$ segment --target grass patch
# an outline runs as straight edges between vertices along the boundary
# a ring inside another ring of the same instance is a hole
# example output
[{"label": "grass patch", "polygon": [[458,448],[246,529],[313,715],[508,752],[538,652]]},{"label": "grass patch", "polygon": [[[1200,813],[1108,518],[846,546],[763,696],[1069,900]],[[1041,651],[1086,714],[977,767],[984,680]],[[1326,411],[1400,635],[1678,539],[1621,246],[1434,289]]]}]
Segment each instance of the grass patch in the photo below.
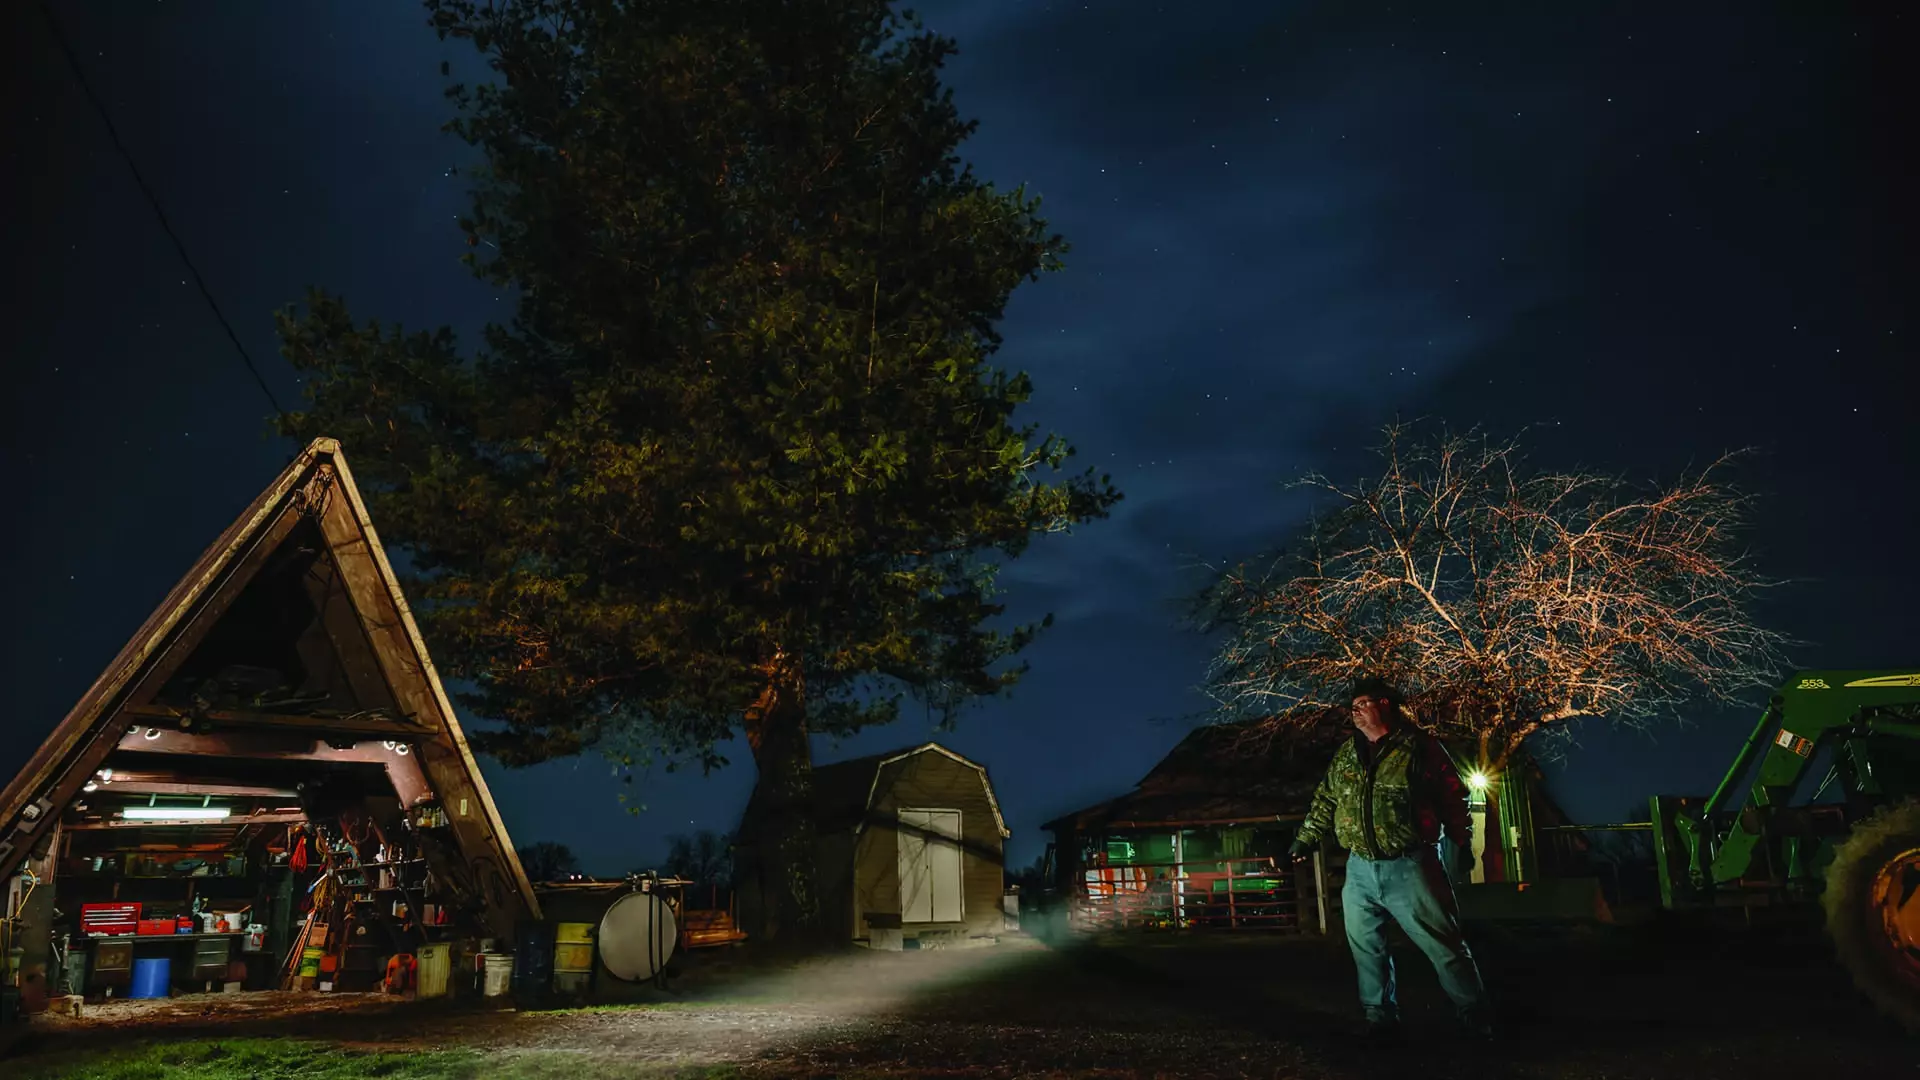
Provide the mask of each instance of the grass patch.
[{"label": "grass patch", "polygon": [[40,1060],[8,1060],[6,1074],[9,1080],[483,1080],[613,1080],[617,1077],[640,1077],[655,1080],[731,1080],[742,1075],[733,1065],[649,1068],[628,1062],[599,1061],[576,1053],[547,1052],[485,1053],[464,1050],[364,1051],[324,1042],[283,1039],[242,1039],[130,1044],[110,1050]]}]

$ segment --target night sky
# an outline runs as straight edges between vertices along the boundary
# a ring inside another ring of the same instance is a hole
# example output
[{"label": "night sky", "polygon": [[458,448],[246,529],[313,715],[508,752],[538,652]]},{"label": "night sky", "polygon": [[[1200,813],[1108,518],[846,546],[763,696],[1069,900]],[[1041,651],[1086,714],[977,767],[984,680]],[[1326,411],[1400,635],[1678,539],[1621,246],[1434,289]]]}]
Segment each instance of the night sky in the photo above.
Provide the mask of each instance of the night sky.
[{"label": "night sky", "polygon": [[[1031,186],[1073,246],[1067,269],[1015,294],[1000,361],[1036,377],[1030,418],[1069,437],[1127,491],[1113,519],[1040,542],[1005,578],[1013,613],[1058,615],[1012,698],[981,703],[944,742],[990,767],[1023,863],[1044,845],[1041,821],[1129,788],[1191,724],[1210,645],[1178,623],[1200,563],[1244,557],[1284,537],[1308,506],[1280,485],[1309,468],[1351,479],[1379,423],[1424,415],[1526,436],[1536,461],[1664,479],[1737,446],[1757,448],[1737,477],[1764,498],[1752,545],[1764,572],[1794,581],[1764,608],[1802,666],[1896,666],[1920,661],[1915,343],[1916,178],[1911,113],[1915,20],[1825,16],[1434,19],[1375,4],[1075,4],[950,0],[920,7],[930,26],[960,39],[949,82],[981,131],[964,149],[983,177]],[[269,407],[197,292],[31,6],[9,14],[4,59],[9,206],[1,461],[7,483],[0,604],[8,612],[0,773],[16,770],[195,557],[288,460],[294,448],[264,435]],[[463,45],[438,42],[409,3],[220,4],[165,1],[56,4],[91,78],[242,341],[283,403],[299,400],[269,317],[313,283],[345,295],[357,317],[472,330],[511,306],[459,267],[464,148],[444,135],[439,61],[471,62]],[[515,841],[564,840],[604,873],[656,862],[670,832],[732,827],[752,778],[742,744],[717,775],[643,776],[644,814],[628,816],[606,764],[592,758],[487,774]],[[1751,718],[1703,712],[1690,729],[1649,738],[1591,725],[1552,777],[1553,792],[1578,821],[1622,820],[1652,792],[1710,789]],[[816,751],[820,762],[927,740],[927,723],[913,718]]]}]

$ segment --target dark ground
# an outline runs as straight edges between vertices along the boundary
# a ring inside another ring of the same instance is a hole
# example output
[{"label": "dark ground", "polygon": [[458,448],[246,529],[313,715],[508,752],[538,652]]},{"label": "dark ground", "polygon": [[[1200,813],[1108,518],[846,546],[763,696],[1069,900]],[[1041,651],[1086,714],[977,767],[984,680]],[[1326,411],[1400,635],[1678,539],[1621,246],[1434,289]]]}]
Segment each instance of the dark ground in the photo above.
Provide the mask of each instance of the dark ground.
[{"label": "dark ground", "polygon": [[1028,943],[960,951],[852,955],[787,965],[702,954],[673,994],[637,1007],[507,1012],[311,995],[254,995],[96,1008],[82,1021],[50,1021],[21,1057],[0,1070],[22,1080],[108,1050],[166,1041],[287,1036],[335,1042],[359,1049],[482,1048],[494,1062],[515,1055],[568,1058],[639,1075],[712,1068],[715,1075],[823,1078],[937,1076],[1360,1078],[1689,1078],[1920,1076],[1920,1042],[1870,1014],[1816,940],[1781,932],[1660,925],[1633,929],[1478,934],[1479,951],[1502,1014],[1502,1036],[1493,1048],[1469,1048],[1454,1040],[1432,973],[1416,955],[1401,966],[1410,1031],[1407,1047],[1392,1053],[1361,1046],[1354,1037],[1353,975],[1341,941],[1243,937],[1118,938],[1057,951]]}]

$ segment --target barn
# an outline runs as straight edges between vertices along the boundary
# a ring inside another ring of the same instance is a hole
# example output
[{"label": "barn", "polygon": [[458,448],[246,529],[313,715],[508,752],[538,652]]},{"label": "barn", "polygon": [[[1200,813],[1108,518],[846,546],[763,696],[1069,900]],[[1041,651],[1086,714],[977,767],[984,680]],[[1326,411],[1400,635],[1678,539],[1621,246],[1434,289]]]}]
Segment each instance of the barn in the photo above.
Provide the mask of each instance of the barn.
[{"label": "barn", "polygon": [[[933,742],[814,768],[813,777],[822,911],[833,936],[877,949],[923,948],[994,939],[1006,929],[1004,845],[1009,833],[985,767]],[[736,837],[736,885],[741,922],[752,933],[766,924],[766,895],[753,830],[762,800],[756,789]]]},{"label": "barn", "polygon": [[[1041,826],[1056,837],[1047,850],[1047,893],[1070,928],[1088,930],[1124,928],[1266,930],[1323,932],[1337,924],[1346,855],[1330,843],[1311,864],[1295,869],[1286,855],[1336,743],[1350,736],[1343,717],[1328,716],[1303,739],[1280,739],[1261,721],[1205,725],[1193,729],[1130,792],[1056,818]],[[1493,784],[1468,776],[1477,868],[1458,891],[1463,912],[1474,918],[1611,918],[1587,854],[1587,841],[1546,794],[1538,764],[1521,753]],[[1455,760],[1470,760],[1471,747],[1453,747]]]},{"label": "barn", "polygon": [[1065,901],[1064,915],[1074,929],[1097,930],[1120,928],[1318,930],[1325,917],[1315,886],[1325,883],[1313,873],[1300,875],[1285,855],[1324,769],[1330,737],[1302,744],[1276,739],[1262,726],[1215,724],[1194,728],[1129,792],[1051,820],[1041,827],[1056,837],[1048,847],[1049,894]]}]

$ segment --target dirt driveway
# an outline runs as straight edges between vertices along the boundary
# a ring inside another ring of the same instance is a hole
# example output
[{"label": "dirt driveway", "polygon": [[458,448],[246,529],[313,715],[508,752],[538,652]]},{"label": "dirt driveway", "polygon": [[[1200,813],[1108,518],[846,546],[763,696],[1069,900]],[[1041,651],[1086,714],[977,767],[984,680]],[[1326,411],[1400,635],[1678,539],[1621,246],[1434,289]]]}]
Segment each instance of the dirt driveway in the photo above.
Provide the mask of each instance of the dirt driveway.
[{"label": "dirt driveway", "polygon": [[182,998],[160,1006],[121,1005],[48,1026],[32,1056],[46,1060],[112,1040],[295,1036],[370,1048],[480,1048],[499,1055],[565,1055],[647,1071],[730,1064],[745,1076],[1115,1076],[1332,1078],[1387,1076],[1502,1078],[1736,1078],[1868,1075],[1920,1077],[1920,1043],[1867,1014],[1814,943],[1769,935],[1611,930],[1605,933],[1482,936],[1480,950],[1503,1015],[1503,1037],[1491,1050],[1454,1043],[1433,977],[1416,956],[1401,966],[1411,1030],[1410,1047],[1386,1056],[1353,1039],[1352,974],[1342,944],[1323,940],[1224,938],[1114,940],[1058,951],[1035,946],[897,954],[862,953],[777,967],[709,962],[691,973],[675,994],[638,1006],[559,1011],[482,1011],[308,995],[250,995],[240,1001]]}]

